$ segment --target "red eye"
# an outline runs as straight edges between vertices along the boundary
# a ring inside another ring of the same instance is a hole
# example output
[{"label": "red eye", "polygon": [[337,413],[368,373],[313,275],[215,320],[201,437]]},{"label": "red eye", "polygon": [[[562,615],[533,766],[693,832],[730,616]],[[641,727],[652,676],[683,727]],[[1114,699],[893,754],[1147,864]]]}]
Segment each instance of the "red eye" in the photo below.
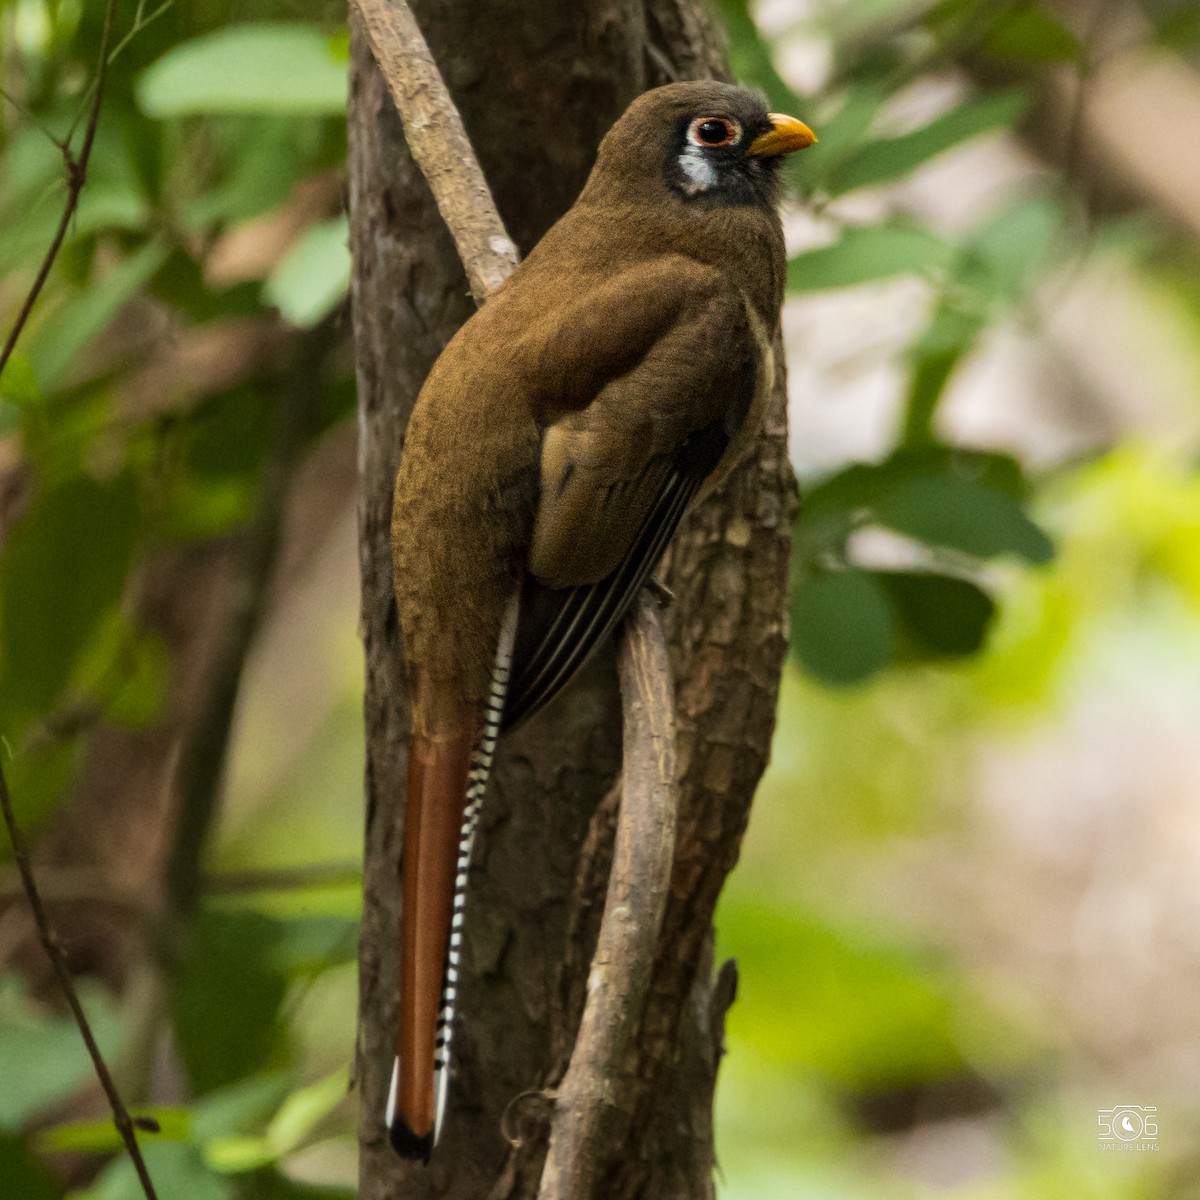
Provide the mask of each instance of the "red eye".
[{"label": "red eye", "polygon": [[728,119],[719,117],[704,117],[693,121],[688,132],[689,141],[698,146],[714,148],[730,145],[740,136],[740,130],[736,123]]}]

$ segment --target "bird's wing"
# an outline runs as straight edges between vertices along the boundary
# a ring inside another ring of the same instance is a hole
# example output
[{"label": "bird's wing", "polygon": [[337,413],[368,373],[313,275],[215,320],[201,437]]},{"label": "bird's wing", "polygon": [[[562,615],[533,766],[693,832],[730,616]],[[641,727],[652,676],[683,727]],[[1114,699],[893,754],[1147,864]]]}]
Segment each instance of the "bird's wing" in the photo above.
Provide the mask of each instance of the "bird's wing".
[{"label": "bird's wing", "polygon": [[[542,447],[541,486],[527,575],[522,592],[512,678],[505,710],[505,727],[511,727],[549,700],[612,630],[664,553],[688,506],[714,471],[749,409],[756,382],[754,335],[741,296],[723,291],[711,273],[702,268],[674,275],[668,303],[674,307],[674,319],[659,323],[657,335],[625,372],[609,379],[588,404],[572,408],[550,424]],[[596,317],[581,316],[584,326],[573,331],[583,344],[588,344],[586,320],[603,320],[608,305],[592,307]],[[653,309],[655,297],[627,295],[626,306]]]},{"label": "bird's wing", "polygon": [[728,437],[717,423],[691,438],[687,460],[672,463],[636,535],[616,568],[598,582],[567,588],[551,588],[528,573],[522,585],[513,671],[505,706],[503,729],[511,729],[554,697],[617,625],[661,558],[682,517],[728,444]]}]

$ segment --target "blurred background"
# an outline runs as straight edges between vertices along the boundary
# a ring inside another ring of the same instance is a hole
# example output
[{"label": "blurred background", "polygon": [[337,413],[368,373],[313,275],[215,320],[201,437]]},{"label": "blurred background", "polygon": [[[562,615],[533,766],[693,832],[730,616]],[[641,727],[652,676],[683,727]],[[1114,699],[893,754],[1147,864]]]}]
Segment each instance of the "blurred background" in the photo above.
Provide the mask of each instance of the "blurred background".
[{"label": "blurred background", "polygon": [[[1200,1198],[1200,5],[1193,0],[831,0],[720,4],[737,76],[813,124],[822,140],[796,164],[788,207],[791,445],[806,504],[795,534],[793,637],[772,763],[718,917],[718,949],[741,969],[718,1096],[719,1191],[724,1198]],[[45,292],[0,381],[0,751],[17,810],[100,1040],[129,1094],[153,1097],[162,1130],[146,1151],[162,1195],[215,1200],[350,1196],[357,1151],[346,1077],[352,1056],[361,817],[362,723],[344,180],[347,40],[342,12],[269,0],[250,5],[141,3],[118,14],[88,182]],[[5,844],[0,856],[0,1196],[121,1200],[135,1193],[77,1035],[56,997]],[[105,11],[92,0],[2,0],[0,26],[0,330],[12,326],[59,220],[67,188],[62,140],[83,144]],[[169,830],[160,778],[177,767],[200,812],[222,803],[206,861],[156,896],[159,863],[187,860],[197,832]],[[1127,1106],[1158,1135],[1105,1138],[1106,1111]],[[162,946],[147,924],[162,902],[188,932]]]}]

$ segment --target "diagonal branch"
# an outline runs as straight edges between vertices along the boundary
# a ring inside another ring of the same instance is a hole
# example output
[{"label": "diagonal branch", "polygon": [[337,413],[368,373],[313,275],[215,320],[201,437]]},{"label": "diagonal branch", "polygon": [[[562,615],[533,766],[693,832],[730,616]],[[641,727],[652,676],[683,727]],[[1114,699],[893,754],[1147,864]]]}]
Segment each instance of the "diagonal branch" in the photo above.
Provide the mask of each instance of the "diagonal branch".
[{"label": "diagonal branch", "polygon": [[399,112],[410,151],[428,183],[442,217],[451,232],[477,304],[482,302],[504,282],[517,264],[518,253],[501,220],[459,114],[413,14],[406,0],[355,0],[374,54]]},{"label": "diagonal branch", "polygon": [[135,1121],[130,1115],[101,1053],[73,983],[66,957],[50,922],[35,880],[26,843],[16,821],[3,768],[0,763],[0,807],[13,849],[14,857],[35,921],[40,941],[51,963],[66,1000],[79,1029],[110,1107],[115,1125],[125,1145],[147,1200],[157,1200],[157,1196],[136,1138]]},{"label": "diagonal branch", "polygon": [[585,1200],[597,1194],[607,1159],[621,1150],[632,1114],[631,1080],[632,1050],[649,992],[674,859],[678,799],[675,764],[674,705],[667,647],[653,600],[643,591],[626,622],[620,650],[619,665],[624,718],[622,794],[604,912],[587,984],[587,1000],[570,1062],[557,1094],[539,1200]]},{"label": "diagonal branch", "polygon": [[38,299],[64,241],[86,182],[88,166],[96,134],[109,61],[109,49],[117,0],[107,0],[102,36],[90,110],[82,144],[78,157],[70,150],[69,139],[60,146],[67,166],[68,195],[55,234],[0,353],[0,377],[3,372]]}]

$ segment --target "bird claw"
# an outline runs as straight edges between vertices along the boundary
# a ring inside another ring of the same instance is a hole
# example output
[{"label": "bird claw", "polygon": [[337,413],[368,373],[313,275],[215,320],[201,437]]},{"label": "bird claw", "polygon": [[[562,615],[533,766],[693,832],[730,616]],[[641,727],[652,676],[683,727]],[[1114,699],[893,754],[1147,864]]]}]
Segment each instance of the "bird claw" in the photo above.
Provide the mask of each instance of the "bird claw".
[{"label": "bird claw", "polygon": [[672,589],[656,574],[652,574],[647,581],[646,586],[657,602],[659,609],[665,609],[669,607],[675,602],[676,596]]}]

